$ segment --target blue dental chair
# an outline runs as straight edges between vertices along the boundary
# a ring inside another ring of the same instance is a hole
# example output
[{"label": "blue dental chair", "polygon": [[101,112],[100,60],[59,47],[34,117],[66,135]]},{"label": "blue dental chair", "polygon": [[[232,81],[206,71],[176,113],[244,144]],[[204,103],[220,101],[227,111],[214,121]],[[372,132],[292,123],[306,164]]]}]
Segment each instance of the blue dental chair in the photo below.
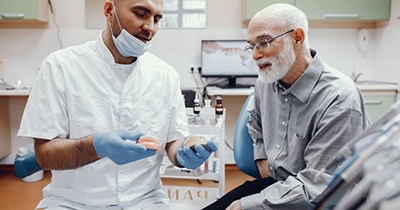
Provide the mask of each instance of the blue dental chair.
[{"label": "blue dental chair", "polygon": [[253,100],[253,93],[251,93],[246,100],[238,116],[235,127],[233,141],[234,159],[238,168],[243,172],[255,178],[261,178],[260,174],[254,159],[253,142],[251,138],[249,132],[248,134],[247,122],[249,118],[249,114],[247,111],[247,107],[250,101]]},{"label": "blue dental chair", "polygon": [[16,159],[14,162],[14,169],[16,176],[20,178],[24,178],[37,172],[43,169],[39,166],[39,165],[36,159],[36,156],[34,151],[32,151],[27,154],[16,158]]}]

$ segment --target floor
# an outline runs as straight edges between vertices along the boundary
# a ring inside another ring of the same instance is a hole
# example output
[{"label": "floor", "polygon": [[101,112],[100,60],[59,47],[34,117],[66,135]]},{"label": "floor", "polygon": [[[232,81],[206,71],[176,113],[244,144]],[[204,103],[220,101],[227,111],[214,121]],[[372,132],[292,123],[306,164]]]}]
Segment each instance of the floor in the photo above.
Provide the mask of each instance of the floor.
[{"label": "floor", "polygon": [[[40,200],[42,196],[41,190],[50,182],[51,176],[50,171],[45,171],[44,177],[41,181],[28,183],[23,181],[15,176],[12,168],[7,168],[5,169],[0,167],[0,199],[1,209],[8,210],[33,210],[37,204]],[[229,191],[242,183],[247,180],[251,180],[251,177],[238,170],[236,166],[232,165],[228,165],[226,168],[226,183],[225,192]],[[163,179],[163,183],[168,185],[172,185],[174,184],[183,186],[187,185],[194,186],[198,185],[199,186],[209,184],[202,182],[201,184],[194,180],[185,180],[183,181],[175,179]]]}]

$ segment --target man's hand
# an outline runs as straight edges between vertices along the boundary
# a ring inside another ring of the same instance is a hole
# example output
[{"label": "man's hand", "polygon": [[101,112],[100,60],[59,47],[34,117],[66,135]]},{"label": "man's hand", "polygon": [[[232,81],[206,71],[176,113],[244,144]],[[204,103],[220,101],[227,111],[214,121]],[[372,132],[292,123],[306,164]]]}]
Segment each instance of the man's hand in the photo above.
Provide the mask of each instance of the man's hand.
[{"label": "man's hand", "polygon": [[[107,132],[96,134],[93,141],[96,152],[99,157],[107,157],[111,159],[115,163],[119,165],[125,164],[131,162],[138,160],[155,155],[155,150],[151,149],[146,149],[146,147],[140,144],[137,144],[136,141],[138,139],[143,135],[139,133],[129,132],[125,130],[113,130]],[[126,141],[130,139],[132,141]]]},{"label": "man's hand", "polygon": [[228,210],[242,210],[240,200],[237,200],[233,202],[225,209]]},{"label": "man's hand", "polygon": [[178,162],[183,166],[189,169],[194,169],[198,167],[204,162],[206,161],[211,154],[217,150],[217,145],[212,141],[210,140],[209,139],[205,145],[200,144],[200,143],[196,144],[192,147],[184,146],[184,141],[181,145],[178,151],[177,158]]},{"label": "man's hand", "polygon": [[261,178],[266,178],[270,177],[270,172],[268,168],[268,164],[267,160],[257,160],[256,162]]}]

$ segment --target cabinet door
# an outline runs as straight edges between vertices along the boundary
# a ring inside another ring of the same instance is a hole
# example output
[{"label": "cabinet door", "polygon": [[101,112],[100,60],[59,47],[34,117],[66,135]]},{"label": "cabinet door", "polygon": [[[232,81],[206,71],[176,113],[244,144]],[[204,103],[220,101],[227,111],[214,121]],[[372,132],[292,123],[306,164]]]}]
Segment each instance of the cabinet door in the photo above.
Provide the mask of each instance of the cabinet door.
[{"label": "cabinet door", "polygon": [[11,128],[10,124],[9,103],[9,97],[5,97],[3,96],[1,97],[0,98],[0,108],[1,112],[0,113],[0,158],[1,160],[4,156],[5,157],[11,153],[11,132],[10,134]]},{"label": "cabinet door", "polygon": [[296,0],[295,5],[304,12],[307,16],[309,20],[325,20],[329,19],[350,20],[354,19],[365,20],[386,20],[390,18],[390,0]]},{"label": "cabinet door", "polygon": [[264,8],[269,5],[276,3],[286,3],[294,5],[294,1],[296,0],[245,0],[246,2],[246,19],[251,19],[256,13]]},{"label": "cabinet door", "polygon": [[372,122],[376,122],[379,118],[389,110],[391,105],[395,103],[395,95],[377,95],[365,93],[363,95],[367,111]]},{"label": "cabinet door", "polygon": [[48,5],[47,0],[0,0],[0,19],[3,20],[40,20],[47,21],[48,17]]}]

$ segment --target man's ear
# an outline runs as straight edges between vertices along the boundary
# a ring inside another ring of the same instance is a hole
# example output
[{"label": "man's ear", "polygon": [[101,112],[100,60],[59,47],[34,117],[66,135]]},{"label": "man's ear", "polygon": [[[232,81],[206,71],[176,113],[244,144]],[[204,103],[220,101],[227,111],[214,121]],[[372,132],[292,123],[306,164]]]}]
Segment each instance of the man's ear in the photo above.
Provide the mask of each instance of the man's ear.
[{"label": "man's ear", "polygon": [[302,44],[300,43],[304,42],[305,36],[304,31],[303,29],[299,27],[300,28],[296,28],[293,33],[294,33],[294,37],[296,45],[297,44]]},{"label": "man's ear", "polygon": [[113,13],[112,14],[113,6],[114,6],[112,1],[105,1],[104,6],[104,14],[107,19],[111,17],[112,17]]}]

